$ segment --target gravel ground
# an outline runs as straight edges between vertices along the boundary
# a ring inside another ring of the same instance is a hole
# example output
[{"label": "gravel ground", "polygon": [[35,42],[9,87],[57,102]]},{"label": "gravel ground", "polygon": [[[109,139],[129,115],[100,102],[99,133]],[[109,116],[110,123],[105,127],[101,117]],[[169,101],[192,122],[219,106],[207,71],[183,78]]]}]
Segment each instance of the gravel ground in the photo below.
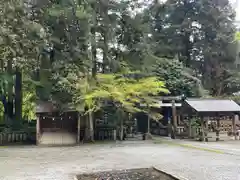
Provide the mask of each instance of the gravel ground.
[{"label": "gravel ground", "polygon": [[107,144],[105,145],[87,145],[76,147],[52,147],[48,148],[44,147],[22,147],[0,148],[0,180],[72,180],[74,175],[82,173],[89,173],[101,171],[121,170],[135,168],[147,168],[153,166],[155,166],[172,174],[192,180],[240,180],[240,156],[224,154],[220,154],[174,146],[163,144],[141,143],[114,145]]},{"label": "gravel ground", "polygon": [[161,173],[157,171],[152,168],[143,168],[141,169],[136,169],[117,171],[110,171],[97,173],[89,174],[85,174],[77,176],[77,180],[176,180],[176,179],[170,176],[168,176],[165,174]]}]

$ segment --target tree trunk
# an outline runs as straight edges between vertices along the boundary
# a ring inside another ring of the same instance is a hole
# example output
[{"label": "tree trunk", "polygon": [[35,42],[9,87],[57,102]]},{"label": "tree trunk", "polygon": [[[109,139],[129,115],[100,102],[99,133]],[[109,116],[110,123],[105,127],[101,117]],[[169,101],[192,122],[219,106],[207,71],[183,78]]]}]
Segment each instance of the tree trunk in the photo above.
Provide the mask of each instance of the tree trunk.
[{"label": "tree trunk", "polygon": [[85,129],[84,136],[84,140],[88,141],[89,139],[89,115],[87,116],[85,116]]},{"label": "tree trunk", "polygon": [[50,81],[51,74],[50,70],[51,64],[50,60],[49,55],[44,55],[39,58],[41,58],[40,61],[39,78],[39,80],[42,86],[38,88],[38,95],[42,101],[43,100],[48,101],[50,97],[52,86],[51,82]]},{"label": "tree trunk", "polygon": [[94,141],[94,132],[93,121],[93,117],[92,114],[93,116],[92,112],[89,112],[89,139],[90,141]]},{"label": "tree trunk", "polygon": [[107,68],[109,68],[108,65],[109,67],[108,58],[108,33],[107,35],[108,31],[106,30],[105,29],[104,36],[104,40],[103,55],[103,73],[106,73],[107,72]]},{"label": "tree trunk", "polygon": [[77,135],[77,142],[79,145],[80,141],[81,138],[80,137],[81,133],[80,135],[81,130],[80,132],[81,128],[81,117],[79,113],[78,114],[78,122]]},{"label": "tree trunk", "polygon": [[121,117],[120,122],[120,139],[122,142],[123,138],[123,132],[124,134],[123,129],[124,129],[123,126],[123,119]]},{"label": "tree trunk", "polygon": [[203,65],[202,69],[202,73],[203,75],[201,79],[202,81],[202,85],[207,89],[211,89],[213,84],[211,82],[211,75],[212,77],[211,73],[212,69],[208,62],[209,61],[209,57],[205,55],[204,58],[205,59]]},{"label": "tree trunk", "polygon": [[188,33],[183,37],[183,41],[185,45],[185,51],[183,52],[186,59],[185,58],[184,65],[185,63],[186,67],[190,67],[191,65],[191,55],[190,51],[191,52],[190,50],[192,49],[192,43],[190,41],[190,34]]},{"label": "tree trunk", "polygon": [[148,114],[148,126],[147,133],[150,134],[150,118]]},{"label": "tree trunk", "polygon": [[91,52],[92,60],[92,74],[93,78],[96,78],[97,70],[97,62],[96,57],[97,53],[96,40],[96,28],[97,24],[96,9],[96,5],[95,3],[97,2],[93,2],[92,5],[92,19],[91,36],[91,48],[92,54]]},{"label": "tree trunk", "polygon": [[[8,85],[8,91],[7,106],[7,117],[5,117],[7,121],[7,122],[9,125],[12,124],[13,120],[13,113],[14,115],[13,110],[13,85],[14,84],[10,83]],[[11,76],[12,79],[12,60],[8,60],[7,69],[8,74]]]},{"label": "tree trunk", "polygon": [[1,59],[0,62],[0,68],[1,72],[4,72],[4,60]]},{"label": "tree trunk", "polygon": [[19,68],[17,66],[16,71],[15,88],[15,120],[19,122],[22,120],[22,74]]},{"label": "tree trunk", "polygon": [[41,133],[40,128],[40,118],[41,117],[37,116],[36,123],[36,144],[37,146],[40,142]]}]

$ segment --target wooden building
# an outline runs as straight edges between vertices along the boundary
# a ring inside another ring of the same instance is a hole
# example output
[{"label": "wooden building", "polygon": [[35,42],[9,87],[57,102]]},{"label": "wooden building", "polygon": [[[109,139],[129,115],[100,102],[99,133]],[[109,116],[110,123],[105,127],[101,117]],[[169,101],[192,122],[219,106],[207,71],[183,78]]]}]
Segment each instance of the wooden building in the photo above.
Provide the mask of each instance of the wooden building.
[{"label": "wooden building", "polygon": [[[38,145],[73,145],[78,144],[86,139],[88,130],[88,120],[86,116],[81,116],[75,109],[68,105],[64,107],[58,107],[54,104],[50,102],[38,102],[36,110],[37,117],[36,130],[36,141]],[[116,140],[116,127],[111,125],[107,120],[106,115],[102,112],[98,112],[94,114],[95,119],[94,122],[94,140]]]},{"label": "wooden building", "polygon": [[[232,132],[236,140],[237,131],[236,127],[236,123],[239,119],[240,107],[238,104],[231,100],[208,99],[188,99],[183,102],[181,113],[184,116],[188,116],[189,122],[190,125],[192,120],[194,116],[196,118],[200,118],[201,130],[202,128],[201,139],[207,141],[208,141],[209,122],[211,118],[215,118],[216,124],[216,138],[217,142],[219,140],[220,122],[222,117],[229,117],[229,122],[231,119],[232,128]],[[191,131],[191,128],[188,130]]]},{"label": "wooden building", "polygon": [[37,144],[42,145],[71,145],[75,144],[83,138],[81,135],[81,131],[78,127],[78,113],[72,108],[64,108],[60,110],[57,106],[50,102],[39,102],[37,105],[36,112],[37,116],[36,131],[36,140]]}]

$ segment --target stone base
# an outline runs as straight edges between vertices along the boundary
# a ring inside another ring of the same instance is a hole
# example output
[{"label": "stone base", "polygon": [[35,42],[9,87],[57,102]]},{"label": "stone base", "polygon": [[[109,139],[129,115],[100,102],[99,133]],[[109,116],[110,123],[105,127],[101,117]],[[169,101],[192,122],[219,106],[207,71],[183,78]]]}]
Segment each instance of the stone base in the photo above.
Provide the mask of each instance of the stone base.
[{"label": "stone base", "polygon": [[153,138],[151,134],[150,133],[146,133],[146,140],[152,140]]}]

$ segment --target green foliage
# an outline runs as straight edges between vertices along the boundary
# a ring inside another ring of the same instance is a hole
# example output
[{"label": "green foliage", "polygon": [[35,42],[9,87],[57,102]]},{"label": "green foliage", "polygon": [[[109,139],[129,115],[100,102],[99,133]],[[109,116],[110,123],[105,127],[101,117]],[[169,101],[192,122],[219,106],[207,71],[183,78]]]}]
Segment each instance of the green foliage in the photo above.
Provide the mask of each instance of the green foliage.
[{"label": "green foliage", "polygon": [[22,115],[24,120],[35,120],[36,118],[36,110],[35,112],[36,106],[36,102],[35,104],[36,99],[36,95],[34,93],[28,92],[23,92],[23,96],[22,109]]},{"label": "green foliage", "polygon": [[4,121],[4,107],[2,103],[0,103],[0,123],[1,125]]},{"label": "green foliage", "polygon": [[201,80],[203,87],[209,91],[210,95],[216,96],[227,93],[229,89],[224,89],[228,84],[224,82],[228,77],[228,69],[234,70],[233,64],[234,60],[226,47],[233,41],[235,30],[235,25],[233,24],[235,16],[235,13],[229,1],[227,0],[214,1],[212,0],[187,1],[179,0],[180,1],[170,0],[165,3],[160,4],[155,1],[152,3],[151,8],[147,10],[147,17],[155,23],[151,23],[152,35],[151,42],[156,41],[152,45],[152,50],[155,56],[161,57],[174,58],[176,55],[183,64],[183,66],[192,70],[195,77]]},{"label": "green foliage", "polygon": [[39,53],[39,49],[43,43],[42,40],[42,33],[44,29],[41,25],[36,22],[30,20],[26,11],[26,8],[22,0],[12,0],[8,1],[1,1],[0,10],[1,8],[0,14],[1,18],[0,19],[0,29],[1,33],[0,40],[0,59],[5,61],[13,58],[13,63],[20,67],[26,68],[33,64],[37,58]]},{"label": "green foliage", "polygon": [[[186,77],[183,73],[185,70],[182,63],[177,60],[165,59],[164,58],[163,62],[159,62],[157,66],[156,67],[156,74],[159,78],[159,79],[164,81],[166,82],[166,86],[169,90],[172,96],[176,96],[183,95],[183,93],[186,97],[190,97],[197,96],[196,92],[197,86],[196,88],[196,83],[191,79]],[[172,63],[166,63],[166,61],[170,61]]]},{"label": "green foliage", "polygon": [[13,81],[12,76],[5,72],[1,73],[0,74],[0,96],[6,95],[8,93],[7,90],[7,89],[9,86],[13,86]]},{"label": "green foliage", "polygon": [[[76,1],[68,0],[40,1],[29,2],[27,7],[24,0],[0,0],[0,94],[5,96],[12,101],[14,96],[12,92],[14,84],[14,73],[17,67],[23,73],[23,116],[29,119],[34,118],[34,103],[37,99],[55,101],[60,104],[73,102],[78,110],[82,112],[92,112],[104,107],[106,101],[111,101],[116,106],[127,112],[133,112],[142,111],[150,113],[150,107],[155,103],[155,96],[161,93],[165,94],[169,90],[171,95],[202,96],[208,95],[217,96],[230,95],[234,92],[239,91],[239,69],[234,64],[235,56],[227,48],[234,39],[239,40],[240,35],[233,23],[235,14],[228,0],[215,1],[211,0],[186,1],[182,0],[169,0],[164,3],[153,1],[147,4],[136,1],[93,0],[89,1],[81,0]],[[145,108],[137,105],[144,104]]]},{"label": "green foliage", "polygon": [[[106,101],[113,102],[115,106],[122,109],[126,112],[132,113],[142,111],[149,111],[149,107],[153,106],[156,102],[154,96],[158,95],[161,93],[168,93],[168,91],[165,87],[164,82],[160,81],[155,77],[144,77],[137,79],[131,76],[135,74],[134,72],[126,74],[98,74],[97,79],[93,79],[89,77],[83,77],[79,79],[74,79],[74,83],[71,79],[70,81],[65,79],[65,82],[63,82],[68,89],[70,84],[71,85],[70,89],[73,89],[73,102],[78,110],[79,111],[84,111],[85,106],[87,109],[86,113],[98,110],[103,106]],[[147,110],[140,107],[140,104],[148,108]]]},{"label": "green foliage", "polygon": [[201,120],[200,119],[195,117],[196,118],[192,118],[191,121],[191,127],[198,128],[201,126],[200,122]]}]

